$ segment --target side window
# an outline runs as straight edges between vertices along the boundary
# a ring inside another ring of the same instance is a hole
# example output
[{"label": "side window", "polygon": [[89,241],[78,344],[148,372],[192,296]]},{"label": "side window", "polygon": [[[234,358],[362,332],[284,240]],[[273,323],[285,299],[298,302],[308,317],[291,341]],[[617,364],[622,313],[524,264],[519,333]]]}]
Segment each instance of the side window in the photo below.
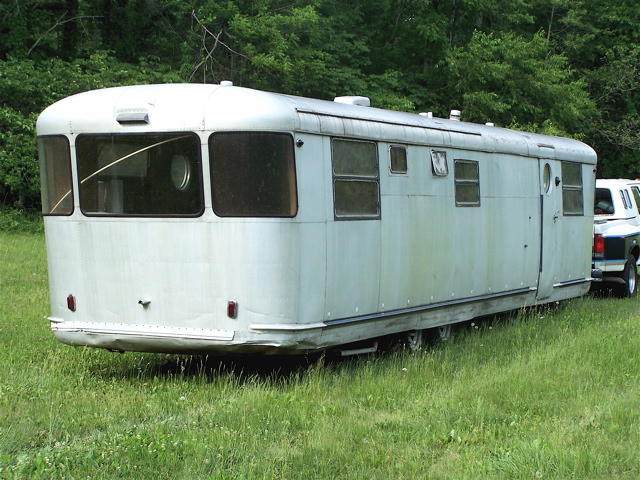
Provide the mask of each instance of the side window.
[{"label": "side window", "polygon": [[625,208],[630,209],[631,209],[633,205],[632,204],[628,190],[626,190],[626,189],[622,191],[622,193],[624,197],[623,199],[625,204]]},{"label": "side window", "polygon": [[596,188],[595,195],[594,210],[594,214],[598,215],[607,214],[613,214],[614,212],[613,201],[610,189],[606,188]]},{"label": "side window", "polygon": [[333,138],[332,144],[333,185],[334,197],[334,211],[336,219],[350,219],[379,218],[380,214],[379,201],[379,174],[376,142],[346,140]]},{"label": "side window", "polygon": [[623,208],[624,206],[625,210],[629,208],[625,197],[624,190],[620,190],[619,192],[623,203]]},{"label": "side window", "polygon": [[38,137],[38,149],[41,180],[42,210],[44,215],[68,215],[72,213],[73,209],[72,181],[71,172],[70,147],[68,139],[64,136]]},{"label": "side window", "polygon": [[456,206],[466,207],[469,206],[480,206],[480,194],[479,173],[478,162],[469,160],[454,160],[455,197]]},{"label": "side window", "polygon": [[437,151],[431,150],[431,155],[432,173],[436,176],[448,176],[448,169],[446,153],[445,151]]},{"label": "side window", "polygon": [[403,174],[407,174],[407,152],[405,146],[391,146],[389,150],[390,156],[390,169],[391,173]]},{"label": "side window", "polygon": [[214,213],[221,217],[294,217],[297,213],[297,195],[293,139],[291,135],[282,133],[236,132],[212,134],[209,139],[209,150]]},{"label": "side window", "polygon": [[583,202],[583,194],[582,175],[581,164],[570,162],[562,162],[562,183],[563,215],[584,215]]},{"label": "side window", "polygon": [[637,186],[632,186],[631,189],[635,200],[636,206],[639,214],[640,212],[640,188]]}]

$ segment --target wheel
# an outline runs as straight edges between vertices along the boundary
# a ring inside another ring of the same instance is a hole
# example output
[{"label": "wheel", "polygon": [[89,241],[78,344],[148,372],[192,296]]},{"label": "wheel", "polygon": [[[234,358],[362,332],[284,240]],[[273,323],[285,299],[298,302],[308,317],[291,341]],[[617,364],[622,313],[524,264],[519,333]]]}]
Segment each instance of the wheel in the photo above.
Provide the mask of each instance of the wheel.
[{"label": "wheel", "polygon": [[407,349],[411,351],[417,351],[421,349],[424,343],[424,330],[413,330],[405,333],[405,344]]},{"label": "wheel", "polygon": [[628,298],[635,297],[637,293],[637,271],[636,260],[634,256],[630,255],[625,265],[621,276],[624,283],[621,287],[620,296],[624,298]]},{"label": "wheel", "polygon": [[453,327],[451,324],[448,324],[436,327],[429,330],[429,338],[431,345],[440,343],[445,342],[450,338],[452,333]]},{"label": "wheel", "polygon": [[434,329],[434,337],[436,341],[444,342],[448,340],[451,336],[452,330],[452,324],[443,325],[438,327]]}]

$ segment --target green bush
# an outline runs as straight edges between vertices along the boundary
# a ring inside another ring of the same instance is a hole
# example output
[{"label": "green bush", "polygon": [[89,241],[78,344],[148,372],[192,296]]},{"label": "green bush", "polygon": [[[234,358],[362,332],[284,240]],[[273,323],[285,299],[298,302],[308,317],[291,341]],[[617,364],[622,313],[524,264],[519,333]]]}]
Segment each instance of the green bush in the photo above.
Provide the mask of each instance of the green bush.
[{"label": "green bush", "polygon": [[44,226],[41,214],[39,211],[32,209],[19,209],[0,206],[0,232],[33,233],[38,233],[43,232]]}]

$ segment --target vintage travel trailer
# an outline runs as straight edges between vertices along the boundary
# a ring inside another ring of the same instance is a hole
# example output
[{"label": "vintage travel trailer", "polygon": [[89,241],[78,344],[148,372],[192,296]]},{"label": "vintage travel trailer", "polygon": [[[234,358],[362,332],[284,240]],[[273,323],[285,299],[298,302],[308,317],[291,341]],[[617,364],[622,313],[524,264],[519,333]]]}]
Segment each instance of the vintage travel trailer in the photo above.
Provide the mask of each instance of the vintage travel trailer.
[{"label": "vintage travel trailer", "polygon": [[594,190],[596,155],[590,147],[577,141],[526,133],[450,119],[370,108],[366,97],[339,97],[332,102],[257,91],[223,82],[219,85],[154,85],[113,88],[83,93],[57,102],[42,113],[37,122],[52,312],[48,318],[55,336],[64,343],[124,351],[196,353],[307,353],[338,346],[348,352],[373,350],[376,337],[403,334],[417,344],[423,332],[484,315],[581,296],[590,288]]}]

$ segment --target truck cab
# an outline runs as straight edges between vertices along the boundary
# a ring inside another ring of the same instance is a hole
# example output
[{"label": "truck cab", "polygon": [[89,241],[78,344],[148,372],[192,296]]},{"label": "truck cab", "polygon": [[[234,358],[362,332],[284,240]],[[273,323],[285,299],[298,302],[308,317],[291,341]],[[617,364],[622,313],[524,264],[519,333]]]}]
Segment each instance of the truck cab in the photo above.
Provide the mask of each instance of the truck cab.
[{"label": "truck cab", "polygon": [[615,179],[597,179],[594,205],[594,235],[592,265],[594,272],[594,279],[600,286],[613,290],[619,297],[634,297],[637,292],[637,267],[640,261],[640,180]]}]

